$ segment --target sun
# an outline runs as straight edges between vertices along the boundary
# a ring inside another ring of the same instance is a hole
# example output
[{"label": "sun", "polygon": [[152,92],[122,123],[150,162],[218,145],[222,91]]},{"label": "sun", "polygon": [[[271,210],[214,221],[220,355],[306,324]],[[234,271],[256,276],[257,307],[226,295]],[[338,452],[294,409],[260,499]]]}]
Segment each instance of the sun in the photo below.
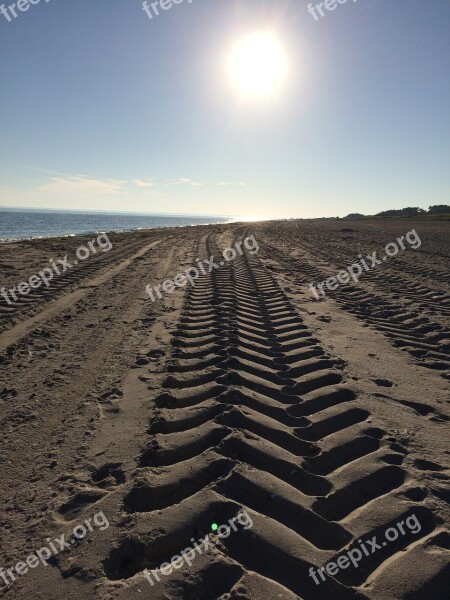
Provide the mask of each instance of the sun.
[{"label": "sun", "polygon": [[227,67],[229,79],[242,99],[271,99],[279,93],[286,79],[288,68],[288,64],[286,52],[282,44],[273,33],[266,31],[257,31],[246,36],[234,44],[227,59]]}]

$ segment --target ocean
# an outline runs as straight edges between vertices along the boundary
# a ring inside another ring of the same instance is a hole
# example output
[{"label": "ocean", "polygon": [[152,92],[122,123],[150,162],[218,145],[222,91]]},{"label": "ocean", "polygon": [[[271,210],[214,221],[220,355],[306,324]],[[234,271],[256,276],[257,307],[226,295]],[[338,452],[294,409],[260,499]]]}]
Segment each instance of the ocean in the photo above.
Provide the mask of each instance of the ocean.
[{"label": "ocean", "polygon": [[77,235],[104,232],[118,232],[158,228],[199,225],[232,222],[238,220],[232,217],[222,216],[143,214],[68,211],[20,210],[0,208],[0,241],[12,241],[21,239],[42,238]]}]

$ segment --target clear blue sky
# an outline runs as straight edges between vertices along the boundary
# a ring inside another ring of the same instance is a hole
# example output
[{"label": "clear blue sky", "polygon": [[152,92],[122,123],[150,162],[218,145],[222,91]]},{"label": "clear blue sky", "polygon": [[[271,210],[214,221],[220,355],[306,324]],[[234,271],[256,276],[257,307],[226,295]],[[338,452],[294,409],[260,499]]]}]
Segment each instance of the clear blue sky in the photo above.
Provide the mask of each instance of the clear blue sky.
[{"label": "clear blue sky", "polygon": [[[290,217],[343,216],[350,212],[372,213],[391,208],[448,203],[450,186],[449,164],[450,146],[450,0],[350,0],[317,21],[308,13],[305,0],[186,0],[150,20],[136,0],[42,0],[10,22],[0,14],[0,205],[16,206]],[[226,75],[223,57],[231,42],[257,29],[271,29],[282,42],[289,56],[290,73],[279,96],[271,102],[241,103]]]}]

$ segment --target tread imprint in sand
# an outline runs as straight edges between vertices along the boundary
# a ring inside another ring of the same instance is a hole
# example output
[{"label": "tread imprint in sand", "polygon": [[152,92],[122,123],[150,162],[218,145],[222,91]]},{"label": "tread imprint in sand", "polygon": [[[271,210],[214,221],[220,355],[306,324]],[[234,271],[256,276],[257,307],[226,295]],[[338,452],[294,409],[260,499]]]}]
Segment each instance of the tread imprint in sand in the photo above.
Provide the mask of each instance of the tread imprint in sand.
[{"label": "tread imprint in sand", "polygon": [[[156,400],[157,411],[149,426],[149,443],[140,456],[140,466],[125,495],[124,508],[132,517],[132,525],[109,553],[103,565],[110,581],[129,580],[146,568],[154,569],[209,532],[211,522],[225,523],[244,507],[254,522],[252,529],[235,532],[218,545],[213,564],[197,560],[191,568],[201,577],[180,583],[188,597],[210,600],[224,597],[250,574],[284,590],[288,597],[340,599],[366,598],[363,587],[368,583],[382,586],[384,567],[398,563],[397,579],[408,581],[407,556],[409,552],[425,554],[425,547],[436,526],[432,511],[408,498],[410,484],[402,467],[403,453],[387,441],[384,432],[367,424],[370,413],[356,406],[356,395],[345,381],[341,362],[326,355],[267,269],[251,254],[202,277],[187,293],[180,321],[174,335],[168,377]],[[365,560],[359,569],[343,570],[317,587],[308,573],[311,564],[318,568],[354,545],[359,538],[370,538],[414,513],[423,527],[418,535],[406,534]],[[209,240],[204,253],[218,255],[219,249]],[[433,585],[431,574],[423,589]],[[199,586],[187,592],[186,585]],[[173,577],[181,579],[183,570]]]}]

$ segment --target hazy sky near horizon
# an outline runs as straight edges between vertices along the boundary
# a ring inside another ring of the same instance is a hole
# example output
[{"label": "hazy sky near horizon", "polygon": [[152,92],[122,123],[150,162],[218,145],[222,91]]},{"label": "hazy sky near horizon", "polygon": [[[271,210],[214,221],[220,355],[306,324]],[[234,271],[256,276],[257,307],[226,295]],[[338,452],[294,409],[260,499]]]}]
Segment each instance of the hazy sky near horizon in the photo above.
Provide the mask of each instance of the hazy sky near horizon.
[{"label": "hazy sky near horizon", "polygon": [[[299,0],[185,0],[150,20],[143,10],[141,0],[42,0],[10,22],[0,13],[0,78],[1,84],[0,205],[13,206],[281,217],[343,216],[351,212],[373,213],[392,208],[448,203],[450,187],[449,157],[450,153],[450,2],[446,0],[350,0],[316,21],[307,11],[308,2]],[[288,57],[288,74],[279,95],[270,101],[242,101],[226,75],[225,60],[231,46],[244,35],[259,30],[270,30],[280,40]]]}]

